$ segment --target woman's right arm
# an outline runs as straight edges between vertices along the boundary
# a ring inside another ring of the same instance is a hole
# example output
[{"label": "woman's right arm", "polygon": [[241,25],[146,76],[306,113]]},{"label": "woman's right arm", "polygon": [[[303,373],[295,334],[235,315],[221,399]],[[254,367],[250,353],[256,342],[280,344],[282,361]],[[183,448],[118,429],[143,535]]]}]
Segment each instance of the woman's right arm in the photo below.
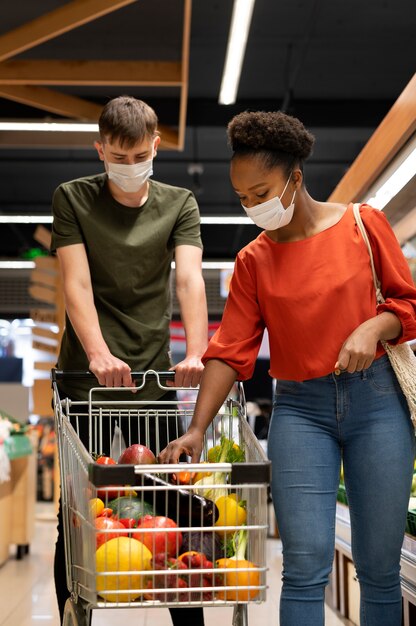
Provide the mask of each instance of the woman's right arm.
[{"label": "woman's right arm", "polygon": [[94,302],[94,298],[88,261],[84,244],[74,244],[57,248],[57,254],[60,265],[67,314],[89,361],[89,368],[96,376],[100,384],[110,387],[133,386],[129,365],[112,355],[102,335],[97,312]]},{"label": "woman's right arm", "polygon": [[197,400],[193,417],[187,432],[181,437],[170,443],[159,455],[159,463],[178,463],[180,455],[184,453],[191,457],[192,462],[199,462],[202,450],[204,434],[226,399],[237,377],[237,372],[223,361],[211,358],[206,364],[202,376]]},{"label": "woman's right arm", "polygon": [[203,439],[205,432],[227,397],[233,384],[237,380],[246,380],[251,378],[262,339],[265,326],[257,299],[257,285],[242,259],[241,253],[237,256],[229,293],[220,326],[212,338],[203,359],[205,366],[202,376],[193,418],[187,432],[183,436],[169,444],[159,455],[159,460],[164,463],[177,463],[181,454],[186,453],[195,462],[199,461],[203,445]]}]

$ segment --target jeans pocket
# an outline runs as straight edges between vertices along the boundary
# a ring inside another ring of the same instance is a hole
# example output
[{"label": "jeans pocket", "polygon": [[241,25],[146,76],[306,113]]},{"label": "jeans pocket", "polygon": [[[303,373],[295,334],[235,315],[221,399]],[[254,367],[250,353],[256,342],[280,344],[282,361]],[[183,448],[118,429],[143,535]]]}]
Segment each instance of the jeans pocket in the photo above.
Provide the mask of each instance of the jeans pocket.
[{"label": "jeans pocket", "polygon": [[377,391],[388,394],[391,393],[401,393],[401,388],[393,369],[392,368],[390,362],[387,360],[379,365],[381,366],[370,367],[368,371],[368,379]]}]

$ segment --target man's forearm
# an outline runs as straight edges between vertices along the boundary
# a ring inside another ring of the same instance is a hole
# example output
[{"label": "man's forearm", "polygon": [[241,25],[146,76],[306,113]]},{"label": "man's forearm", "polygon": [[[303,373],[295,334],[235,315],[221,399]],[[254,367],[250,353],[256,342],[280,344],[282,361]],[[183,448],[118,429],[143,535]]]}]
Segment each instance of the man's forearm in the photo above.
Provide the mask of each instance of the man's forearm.
[{"label": "man's forearm", "polygon": [[67,313],[76,334],[86,354],[89,362],[98,356],[96,355],[109,353],[108,347],[103,337],[100,327],[97,313],[92,296],[87,290],[77,289],[75,294],[73,289],[67,288],[65,291],[65,300]]},{"label": "man's forearm", "polygon": [[182,322],[185,330],[186,342],[186,355],[202,357],[207,347],[208,341],[208,321],[207,306],[204,282],[201,276],[190,281],[183,285],[177,285],[177,295],[180,307]]}]

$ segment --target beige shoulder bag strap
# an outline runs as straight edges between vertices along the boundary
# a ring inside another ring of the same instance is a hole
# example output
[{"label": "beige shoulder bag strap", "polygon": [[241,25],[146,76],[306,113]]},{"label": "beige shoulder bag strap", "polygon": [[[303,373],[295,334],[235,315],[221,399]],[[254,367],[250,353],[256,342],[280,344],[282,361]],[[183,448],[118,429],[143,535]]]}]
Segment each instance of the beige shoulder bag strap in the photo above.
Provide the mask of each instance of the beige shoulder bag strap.
[{"label": "beige shoulder bag strap", "polygon": [[368,235],[361,217],[360,210],[360,203],[353,203],[353,210],[356,223],[361,233],[368,250],[372,272],[376,295],[377,303],[379,304],[385,302],[384,298],[381,291],[381,284],[378,278],[375,268],[372,250]]},{"label": "beige shoulder bag strap", "polygon": [[[407,401],[411,419],[416,429],[416,360],[415,355],[408,343],[403,343],[396,345],[391,345],[386,341],[381,341]],[[356,222],[368,249],[369,256],[373,277],[376,294],[377,303],[383,303],[385,300],[381,292],[380,283],[375,270],[372,250],[368,236],[360,214],[360,204],[353,204],[353,210]]]}]

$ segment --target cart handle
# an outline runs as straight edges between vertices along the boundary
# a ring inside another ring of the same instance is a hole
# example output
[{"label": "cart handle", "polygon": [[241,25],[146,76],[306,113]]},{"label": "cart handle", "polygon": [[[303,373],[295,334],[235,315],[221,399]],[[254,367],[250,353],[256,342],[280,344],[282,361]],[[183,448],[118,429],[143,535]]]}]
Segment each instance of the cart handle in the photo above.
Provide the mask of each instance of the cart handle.
[{"label": "cart handle", "polygon": [[[137,391],[142,390],[148,381],[148,376],[156,379],[157,384],[160,389],[169,391],[188,390],[196,391],[199,387],[177,387],[172,385],[166,386],[167,381],[174,381],[175,375],[175,371],[158,372],[151,369],[146,371],[134,371],[129,373],[133,380],[140,380],[140,384],[135,387],[120,387],[112,388],[99,385],[100,391],[128,390],[133,388]],[[51,372],[51,378],[53,383],[64,378],[74,380],[87,379],[98,381],[96,377],[91,371],[85,370],[58,370],[52,367]],[[99,388],[90,389],[90,402],[91,400],[91,392]]]},{"label": "cart handle", "polygon": [[[59,380],[68,379],[75,380],[84,379],[97,380],[96,376],[91,371],[85,370],[59,370],[55,368],[51,368],[51,377],[53,382]],[[174,380],[175,376],[175,371],[157,372],[153,370],[149,370],[147,371],[132,371],[130,374],[133,380],[137,380],[141,378],[145,378],[148,373],[154,374],[158,380],[162,378],[166,380]]]}]

